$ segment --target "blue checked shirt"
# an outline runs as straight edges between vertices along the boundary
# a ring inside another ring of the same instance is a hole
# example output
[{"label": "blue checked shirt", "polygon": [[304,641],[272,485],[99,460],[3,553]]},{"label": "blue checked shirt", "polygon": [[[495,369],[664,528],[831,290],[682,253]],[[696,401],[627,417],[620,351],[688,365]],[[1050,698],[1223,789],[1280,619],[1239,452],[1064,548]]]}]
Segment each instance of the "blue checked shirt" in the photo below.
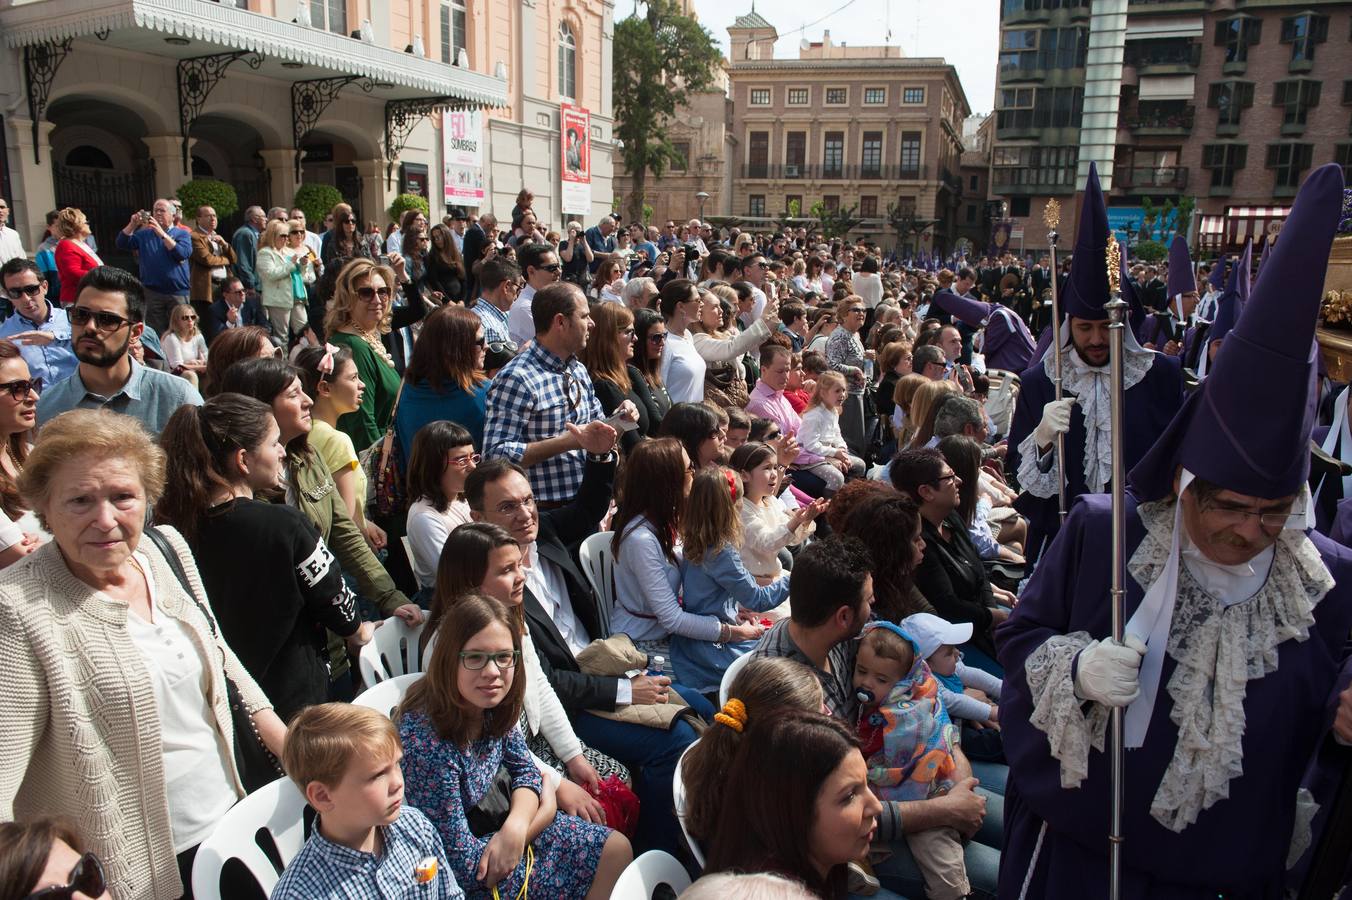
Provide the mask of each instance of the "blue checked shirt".
[{"label": "blue checked shirt", "polygon": [[471,309],[481,320],[485,333],[485,343],[500,342],[510,342],[508,323],[508,314],[500,310],[486,300],[481,297]]},{"label": "blue checked shirt", "polygon": [[[384,846],[379,856],[333,843],[320,834],[318,825],[297,856],[286,868],[271,894],[271,900],[401,900],[408,898],[432,900],[462,900],[465,895],[455,878],[439,835],[427,818],[416,808],[404,806],[398,819],[389,826],[381,828]],[[437,859],[437,874],[431,881],[419,885],[415,876],[416,867],[428,856]]]},{"label": "blue checked shirt", "polygon": [[[605,416],[585,366],[575,358],[564,361],[540,345],[538,341],[533,341],[496,374],[489,389],[483,452],[485,456],[506,458],[519,463],[529,444],[557,437],[565,432],[565,423],[570,422],[580,427]],[[582,483],[585,465],[585,452],[579,449],[563,453],[533,465],[527,471],[535,499],[542,502],[571,501]]]}]

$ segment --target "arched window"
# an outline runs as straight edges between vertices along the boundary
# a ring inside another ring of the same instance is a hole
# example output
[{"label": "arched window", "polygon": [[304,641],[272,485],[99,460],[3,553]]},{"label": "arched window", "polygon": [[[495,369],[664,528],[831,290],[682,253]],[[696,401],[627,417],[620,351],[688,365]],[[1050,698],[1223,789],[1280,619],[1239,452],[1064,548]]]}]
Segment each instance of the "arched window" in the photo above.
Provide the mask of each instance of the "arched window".
[{"label": "arched window", "polygon": [[114,166],[108,154],[99,148],[89,145],[81,145],[68,152],[65,165],[74,167],[95,168],[112,170]]},{"label": "arched window", "polygon": [[576,42],[572,30],[566,22],[561,22],[559,27],[558,40],[558,76],[559,92],[564,98],[573,99],[577,98],[576,81]]},{"label": "arched window", "polygon": [[203,177],[208,178],[214,177],[214,172],[211,164],[201,157],[194,154],[191,158],[192,173],[195,178]]}]

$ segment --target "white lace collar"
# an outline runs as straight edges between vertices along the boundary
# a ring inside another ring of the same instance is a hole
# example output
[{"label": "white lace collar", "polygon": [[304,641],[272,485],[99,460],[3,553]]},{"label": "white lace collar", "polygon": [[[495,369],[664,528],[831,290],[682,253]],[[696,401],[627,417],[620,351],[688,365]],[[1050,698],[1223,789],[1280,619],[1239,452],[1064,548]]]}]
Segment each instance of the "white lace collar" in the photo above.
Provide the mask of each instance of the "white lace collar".
[{"label": "white lace collar", "polygon": [[[1086,490],[1091,493],[1103,492],[1111,477],[1111,412],[1110,367],[1089,367],[1072,346],[1063,356],[1062,386],[1064,391],[1078,397],[1085,424],[1084,474]],[[1125,346],[1123,376],[1124,390],[1129,390],[1144,379],[1155,359],[1156,353],[1134,346]],[[1055,380],[1055,353],[1048,352],[1043,359],[1044,370],[1050,379]]]},{"label": "white lace collar", "polygon": [[[1177,595],[1169,631],[1167,653],[1177,664],[1166,688],[1174,704],[1170,716],[1179,730],[1175,751],[1152,802],[1151,815],[1164,826],[1178,833],[1194,822],[1201,811],[1228,796],[1228,783],[1243,772],[1242,740],[1246,722],[1244,703],[1248,682],[1277,670],[1279,645],[1290,639],[1305,641],[1314,622],[1313,610],[1335,583],[1307,534],[1290,528],[1278,535],[1268,578],[1252,597],[1226,607],[1221,599],[1209,594],[1186,566],[1180,568]],[[1147,534],[1127,565],[1131,575],[1146,590],[1163,574],[1171,550],[1174,500],[1141,504],[1138,509]]]}]

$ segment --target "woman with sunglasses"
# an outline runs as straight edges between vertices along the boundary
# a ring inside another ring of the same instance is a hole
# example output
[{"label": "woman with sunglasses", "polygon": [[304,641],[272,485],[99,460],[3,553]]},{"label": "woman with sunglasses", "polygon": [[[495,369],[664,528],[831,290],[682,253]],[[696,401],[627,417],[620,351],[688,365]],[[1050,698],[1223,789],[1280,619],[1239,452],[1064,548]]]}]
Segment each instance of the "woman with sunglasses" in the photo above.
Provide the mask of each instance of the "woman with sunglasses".
[{"label": "woman with sunglasses", "polygon": [[392,299],[396,284],[395,271],[366,259],[355,259],[345,265],[338,276],[324,323],[329,342],[348,349],[352,354],[365,390],[359,410],[340,417],[337,427],[350,437],[359,452],[369,448],[381,439],[391,420],[400,385],[400,377],[390,353],[380,338],[391,331]]},{"label": "woman with sunglasses", "polygon": [[315,273],[309,265],[308,250],[303,243],[303,234],[296,250],[289,251],[288,244],[290,227],[286,221],[274,220],[268,224],[259,241],[256,266],[261,286],[261,301],[273,333],[279,342],[288,346],[292,335],[299,335],[307,325],[305,275],[313,282]]},{"label": "woman with sunglasses", "polygon": [[403,391],[395,417],[396,434],[404,451],[404,464],[417,432],[431,421],[444,420],[456,422],[469,431],[475,451],[482,450],[489,382],[483,371],[486,349],[485,332],[478,315],[459,307],[441,307],[426,318],[405,372]]},{"label": "woman with sunglasses", "polygon": [[621,449],[626,453],[648,436],[653,427],[647,402],[635,387],[642,381],[642,374],[629,363],[635,354],[636,336],[633,313],[623,305],[607,302],[593,302],[590,306],[594,329],[579,357],[588,370],[598,399],[607,416],[612,415],[626,399],[631,400],[638,411],[638,428],[623,433],[620,438]]},{"label": "woman with sunglasses", "polygon": [[661,377],[661,363],[667,337],[666,325],[661,315],[655,309],[634,309],[634,322],[636,344],[631,366],[639,373],[640,378],[632,381],[635,390],[644,401],[649,421],[647,433],[651,435],[657,432],[672,403]]},{"label": "woman with sunglasses", "polygon": [[17,483],[31,447],[28,439],[36,421],[36,405],[41,382],[30,378],[30,372],[17,347],[9,341],[0,341],[0,438],[4,443],[4,449],[0,456],[0,508],[5,514],[0,520],[0,569],[8,566],[34,551],[50,538],[32,511],[27,508],[18,490]]},{"label": "woman with sunglasses", "polygon": [[110,897],[102,864],[94,853],[84,851],[82,841],[72,825],[62,819],[43,818],[24,823],[12,822],[0,823],[0,900],[105,900]]},{"label": "woman with sunglasses", "polygon": [[183,378],[195,387],[199,387],[199,376],[206,371],[208,354],[206,342],[198,329],[198,313],[190,304],[177,304],[170,315],[170,329],[160,338],[165,361],[173,373]]},{"label": "woman with sunglasses", "polygon": [[371,254],[367,243],[359,232],[359,224],[351,207],[343,202],[333,207],[331,214],[333,225],[324,235],[321,242],[321,258],[326,269],[336,261],[346,260],[358,257],[374,258]]}]

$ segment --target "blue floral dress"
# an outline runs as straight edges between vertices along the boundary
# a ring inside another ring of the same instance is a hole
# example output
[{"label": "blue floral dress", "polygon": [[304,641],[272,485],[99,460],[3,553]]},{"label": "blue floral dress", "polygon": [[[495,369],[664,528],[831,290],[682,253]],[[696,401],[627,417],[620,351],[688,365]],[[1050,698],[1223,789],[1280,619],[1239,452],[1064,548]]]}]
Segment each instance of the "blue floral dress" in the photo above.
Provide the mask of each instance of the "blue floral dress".
[{"label": "blue floral dress", "polygon": [[[503,739],[485,738],[462,748],[441,739],[424,713],[413,711],[402,716],[398,725],[404,752],[402,764],[406,802],[423,812],[439,832],[457,880],[470,899],[492,896],[475,874],[489,837],[476,837],[470,829],[465,812],[480,801],[492,785],[500,766],[505,766],[510,774],[512,789],[525,788],[540,792],[542,777],[530,755],[521,732],[515,728]],[[611,829],[559,812],[550,826],[532,841],[535,857],[529,880],[530,897],[583,898],[589,889]],[[526,875],[526,854],[519,863],[497,886],[502,898],[514,897],[519,891]]]}]

